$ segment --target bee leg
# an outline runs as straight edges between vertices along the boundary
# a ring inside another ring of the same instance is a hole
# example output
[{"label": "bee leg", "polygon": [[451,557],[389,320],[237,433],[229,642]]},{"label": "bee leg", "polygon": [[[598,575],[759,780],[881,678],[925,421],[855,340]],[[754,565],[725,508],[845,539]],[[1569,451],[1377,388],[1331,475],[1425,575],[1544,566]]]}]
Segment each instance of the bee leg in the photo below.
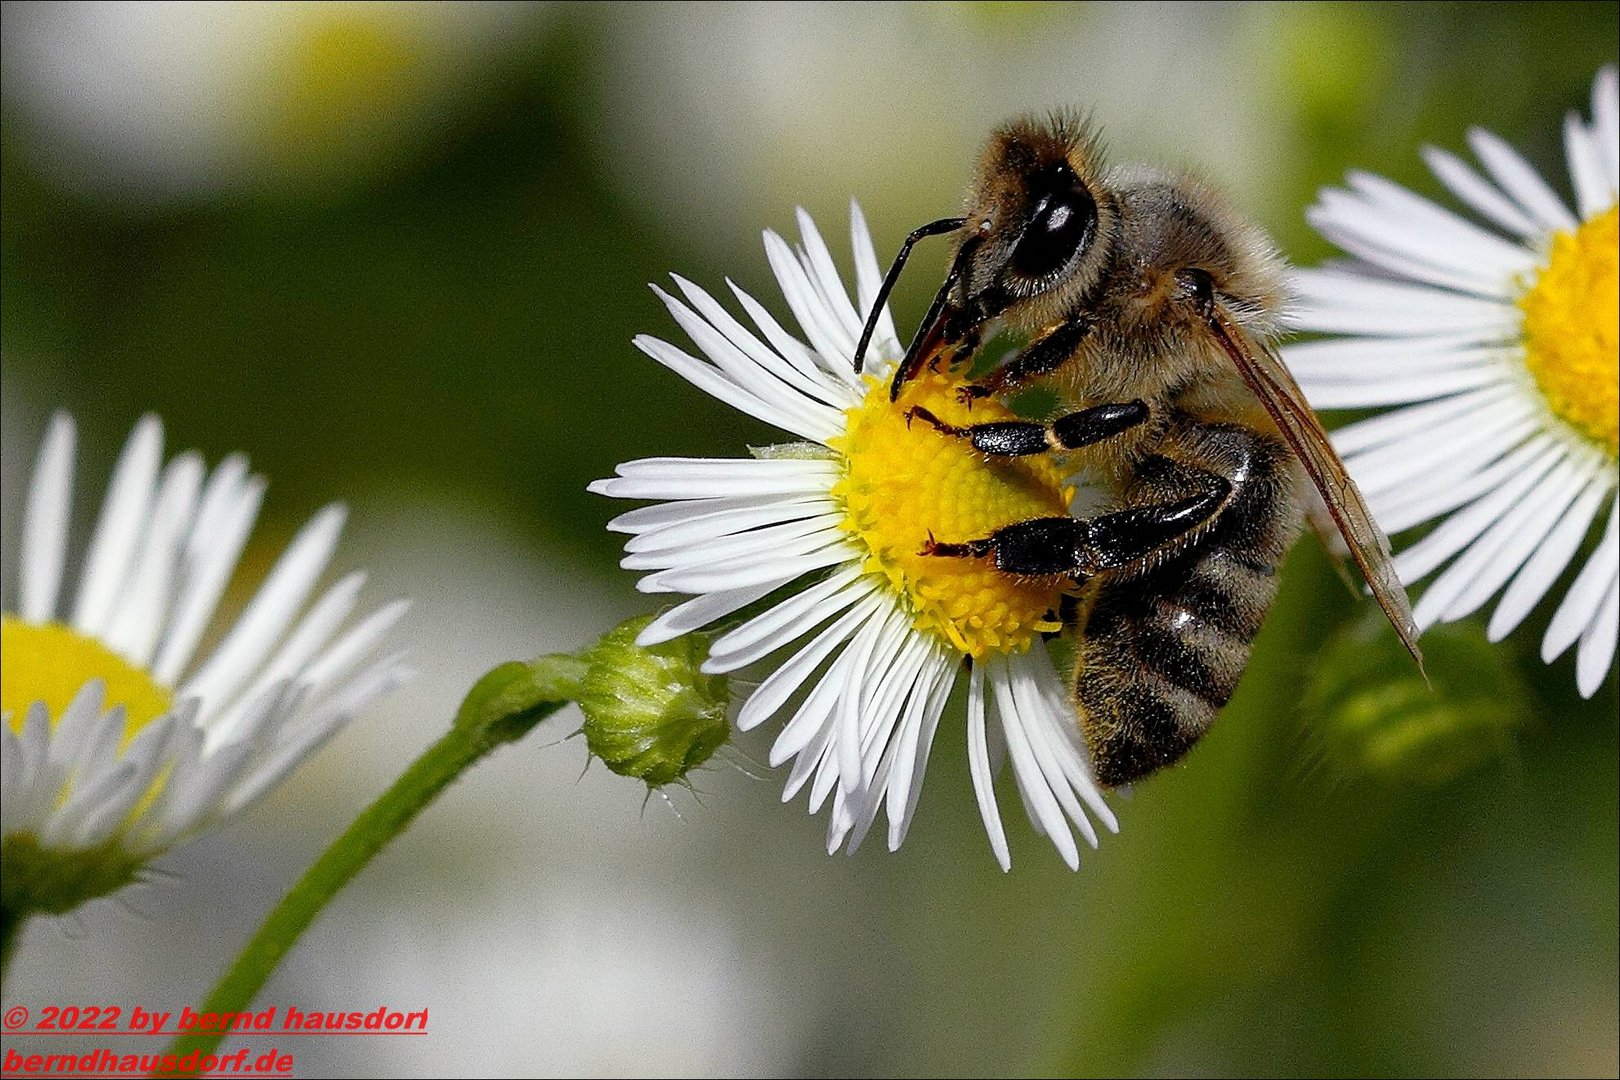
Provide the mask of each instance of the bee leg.
[{"label": "bee leg", "polygon": [[1180,499],[1134,507],[1086,519],[1058,517],[1032,519],[1002,527],[986,538],[960,543],[940,543],[930,539],[922,554],[952,557],[992,557],[996,569],[1013,576],[1039,577],[1068,574],[1080,581],[1107,570],[1141,562],[1157,552],[1175,546],[1211,522],[1232,498],[1232,483],[1221,477],[1207,474],[1207,489]]},{"label": "bee leg", "polygon": [[964,385],[957,393],[965,403],[996,394],[1010,387],[1016,387],[1031,380],[1055,372],[1074,356],[1095,324],[1089,316],[1081,315],[1061,324],[1008,359],[984,381]]},{"label": "bee leg", "polygon": [[1145,421],[1150,413],[1146,404],[1138,400],[1126,403],[1103,404],[1065,415],[1050,423],[1006,421],[960,426],[945,423],[924,407],[914,407],[907,412],[907,420],[922,419],[944,434],[969,439],[977,450],[987,455],[999,457],[1025,456],[1050,451],[1075,450],[1117,435]]}]

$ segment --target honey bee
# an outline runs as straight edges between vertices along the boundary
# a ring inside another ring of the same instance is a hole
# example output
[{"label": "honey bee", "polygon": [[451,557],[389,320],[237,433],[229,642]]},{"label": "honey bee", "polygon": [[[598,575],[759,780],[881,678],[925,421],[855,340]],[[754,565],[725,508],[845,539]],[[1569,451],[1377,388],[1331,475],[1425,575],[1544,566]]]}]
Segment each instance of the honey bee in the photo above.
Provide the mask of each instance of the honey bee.
[{"label": "honey bee", "polygon": [[1277,588],[1275,572],[1300,531],[1309,478],[1377,600],[1419,665],[1416,627],[1384,537],[1275,347],[1287,296],[1281,258],[1264,235],[1233,211],[1218,193],[1192,177],[1143,166],[1108,168],[1090,124],[1068,115],[1013,121],[991,134],[969,188],[963,215],[924,225],[909,236],[884,281],[856,352],[858,368],[877,318],[913,244],[927,235],[955,236],[951,267],[894,376],[891,398],[925,365],[966,364],[989,334],[1002,327],[1029,337],[1029,344],[959,392],[966,400],[1008,393],[1038,380],[1056,391],[1065,411],[1047,422],[1007,421],[952,427],[920,407],[907,414],[994,457],[1050,453],[1072,455],[1106,495],[1102,513],[1018,521],[983,537],[930,539],[923,551],[938,557],[986,559],[1006,575],[1072,578],[1073,595],[1063,615],[1074,644],[1073,700],[1098,781],[1109,786],[1128,784],[1179,760],[1207,730],[1237,685]]}]

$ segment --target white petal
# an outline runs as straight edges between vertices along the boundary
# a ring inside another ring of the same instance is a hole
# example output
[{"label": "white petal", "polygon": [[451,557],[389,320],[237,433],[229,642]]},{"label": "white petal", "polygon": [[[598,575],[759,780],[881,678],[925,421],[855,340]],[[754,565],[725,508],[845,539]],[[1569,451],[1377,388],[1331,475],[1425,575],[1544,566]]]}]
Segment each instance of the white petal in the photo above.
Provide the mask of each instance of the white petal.
[{"label": "white petal", "polygon": [[201,701],[199,723],[206,725],[223,709],[227,698],[243,685],[272,649],[309,594],[312,587],[329,562],[347,514],[341,505],[329,505],[317,513],[296,535],[224,641],[209,658],[202,668],[177,690],[176,697],[195,697]]},{"label": "white petal", "polygon": [[1499,523],[1495,531],[1503,536],[1489,557],[1489,564],[1444,612],[1442,617],[1448,621],[1462,618],[1483,606],[1528,559],[1563,518],[1571,503],[1589,482],[1594,470],[1573,462],[1558,467],[1553,477]]},{"label": "white petal", "polygon": [[[312,695],[318,695],[336,686],[357,666],[368,658],[411,605],[408,599],[400,598],[382,606],[346,632],[304,670],[300,679]],[[339,689],[338,694],[348,693]]]},{"label": "white petal", "polygon": [[820,633],[810,643],[779,667],[758,686],[739,711],[736,724],[740,730],[750,730],[780,709],[805,680],[839,644],[843,642],[881,606],[890,602],[884,595],[873,592]]},{"label": "white petal", "polygon": [[1477,471],[1463,473],[1448,465],[1416,476],[1406,485],[1376,499],[1375,515],[1381,527],[1390,535],[1430,520],[1457,507],[1470,503],[1518,473],[1532,459],[1552,442],[1551,436],[1541,436],[1516,448]]},{"label": "white petal", "polygon": [[154,499],[151,517],[138,557],[103,635],[104,643],[142,668],[149,664],[166,621],[178,567],[178,558],[184,536],[193,522],[205,469],[201,456],[190,451],[173,459],[164,471]]},{"label": "white petal", "polygon": [[1447,151],[1433,147],[1424,147],[1422,153],[1425,161],[1440,180],[1460,199],[1489,220],[1524,238],[1540,237],[1544,230],[1540,225],[1493,185],[1482,178],[1459,158]]},{"label": "white petal", "polygon": [[994,776],[990,766],[986,728],[986,707],[984,691],[984,670],[982,665],[974,664],[971,670],[968,694],[968,752],[970,771],[976,798],[992,850],[1003,871],[1010,871],[1010,855],[993,788]]},{"label": "white petal", "polygon": [[750,511],[756,508],[774,507],[788,519],[799,514],[798,507],[829,508],[833,505],[825,497],[798,495],[755,497],[750,496],[711,498],[659,503],[630,510],[611,519],[606,526],[609,530],[638,536],[657,533],[662,530],[738,512]]},{"label": "white petal", "polygon": [[872,591],[871,584],[856,585],[863,574],[859,567],[852,566],[837,572],[825,580],[800,592],[747,621],[715,640],[703,668],[706,673],[725,673],[747,665],[794,641]]},{"label": "white petal", "polygon": [[1065,821],[1063,812],[1053,793],[1044,770],[1033,749],[1012,683],[1014,678],[1004,660],[998,660],[987,675],[994,692],[998,715],[1007,743],[1015,774],[1025,795],[1031,818],[1055,845],[1066,864],[1072,869],[1078,869],[1079,853],[1072,834]]},{"label": "white petal", "polygon": [[614,497],[656,499],[695,499],[752,496],[825,496],[836,481],[839,467],[833,462],[780,459],[695,459],[659,458],[620,464],[618,477],[591,483],[589,490]]},{"label": "white petal", "polygon": [[818,385],[810,384],[808,392],[802,384],[810,382],[788,365],[779,361],[763,366],[734,344],[722,333],[685,304],[654,285],[653,290],[665,304],[677,322],[708,357],[732,382],[748,393],[794,420],[796,430],[820,442],[842,429],[842,418],[837,410],[818,400]]},{"label": "white petal", "polygon": [[38,835],[42,846],[55,849],[75,846],[87,817],[95,815],[99,822],[102,815],[95,813],[111,799],[116,799],[126,786],[132,783],[136,770],[133,764],[120,763],[118,767],[103,774],[88,783],[77,783],[66,801],[52,815]]},{"label": "white petal", "polygon": [[162,454],[162,426],[156,416],[147,413],[137,423],[119,456],[88,553],[72,620],[73,627],[91,636],[99,635],[112,615],[114,602],[121,590],[145,527]]},{"label": "white petal", "polygon": [[638,591],[696,593],[740,589],[783,577],[797,576],[824,567],[857,560],[861,555],[853,546],[841,539],[841,532],[835,529],[805,537],[800,541],[783,545],[775,552],[713,568],[675,569],[663,571],[642,578],[636,585]]},{"label": "white petal", "polygon": [[683,294],[696,310],[737,349],[758,366],[770,372],[787,384],[825,404],[841,410],[848,406],[848,394],[844,386],[824,370],[808,360],[802,347],[782,354],[762,342],[707,292],[679,275],[671,275]]},{"label": "white petal", "polygon": [[173,686],[189,662],[236,564],[256,517],[265,487],[263,478],[245,476],[245,464],[236,459],[221,463],[206,487],[198,510],[197,521],[183,557],[182,582],[173,617],[152,669],[155,679]]},{"label": "white petal", "polygon": [[865,390],[861,375],[855,373],[851,364],[822,356],[789,333],[761,303],[728,279],[728,285],[766,339],[778,353],[798,366],[811,368],[823,372],[844,385],[848,400],[847,405],[855,405]]},{"label": "white petal", "polygon": [[[1014,698],[1032,754],[1049,788],[1069,820],[1078,828],[1091,847],[1099,846],[1097,834],[1075,795],[1075,788],[1069,769],[1074,765],[1072,748],[1056,736],[1046,700],[1036,682],[1035,673],[1024,656],[1010,657],[1009,664]],[[1088,782],[1082,772],[1082,784]],[[1074,868],[1078,869],[1078,852]]]},{"label": "white petal", "polygon": [[1611,577],[1610,586],[1603,603],[1583,635],[1577,655],[1577,688],[1582,697],[1589,698],[1594,695],[1608,673],[1616,648],[1617,626],[1620,622],[1620,582]]},{"label": "white petal", "polygon": [[1602,151],[1594,134],[1588,131],[1578,115],[1572,111],[1566,115],[1564,129],[1566,157],[1576,197],[1577,213],[1583,220],[1595,216],[1614,204],[1615,198],[1602,159]]},{"label": "white petal", "polygon": [[1348,460],[1350,456],[1401,437],[1426,430],[1435,425],[1461,415],[1480,412],[1488,408],[1500,408],[1503,401],[1522,397],[1518,386],[1504,385],[1478,390],[1440,401],[1425,403],[1406,409],[1393,410],[1337,429],[1332,434],[1332,440],[1339,453]]},{"label": "white petal", "polygon": [[1600,458],[1597,474],[1570,509],[1564,514],[1551,534],[1537,549],[1509,586],[1493,613],[1487,632],[1490,641],[1499,641],[1515,628],[1542,599],[1573,558],[1597,513],[1601,503],[1615,484],[1604,470]]},{"label": "white petal", "polygon": [[837,315],[832,312],[785,240],[768,229],[764,234],[767,259],[781,287],[783,294],[809,342],[822,357],[824,366],[830,367],[833,363],[849,364],[852,359],[854,340],[843,327]]},{"label": "white petal", "polygon": [[1608,591],[1613,588],[1620,568],[1620,502],[1616,502],[1611,509],[1603,537],[1571,586],[1554,614],[1543,641],[1542,659],[1549,664],[1577,641],[1604,604]]},{"label": "white petal", "polygon": [[959,657],[936,648],[933,659],[925,672],[925,696],[921,698],[917,733],[913,741],[913,753],[907,770],[905,762],[897,763],[895,775],[891,778],[887,814],[889,822],[888,845],[891,851],[898,849],[904,841],[921,795],[932,744],[940,719],[955,683],[955,672],[960,663]]},{"label": "white petal", "polygon": [[56,722],[46,749],[47,759],[57,775],[65,779],[78,762],[95,735],[104,706],[105,686],[101,679],[90,679],[77,691]]},{"label": "white petal", "polygon": [[849,647],[857,654],[851,668],[849,684],[842,698],[838,717],[839,729],[835,736],[839,758],[840,783],[847,795],[854,796],[862,790],[864,776],[862,752],[864,719],[886,720],[867,698],[867,688],[878,688],[895,662],[895,656],[910,637],[909,617],[895,604],[881,622],[874,620],[875,629],[869,644],[858,640]]},{"label": "white petal", "polygon": [[1529,401],[1511,398],[1471,416],[1458,416],[1431,428],[1428,433],[1417,432],[1350,457],[1346,465],[1376,510],[1379,506],[1381,492],[1404,485],[1419,475],[1437,471],[1465,477],[1508,451],[1544,426]]},{"label": "white petal", "polygon": [[7,710],[0,718],[0,837],[8,836],[14,831],[13,820],[14,804],[22,798],[25,781],[25,767],[24,754],[17,736],[11,729],[11,713]]},{"label": "white petal", "polygon": [[1507,241],[1440,206],[1383,177],[1371,173],[1355,171],[1347,178],[1355,189],[1395,218],[1414,241],[1422,234],[1425,257],[1440,264],[1464,271],[1473,269],[1486,277],[1507,277],[1533,270],[1536,264],[1535,255],[1525,248]]},{"label": "white petal", "polygon": [[209,732],[215,746],[234,731],[242,720],[242,712],[275,685],[295,680],[314,659],[353,610],[365,577],[363,573],[355,572],[346,576],[330,588],[306,613],[271,660],[263,667],[251,685],[240,694],[229,709],[220,714]]},{"label": "white petal", "polygon": [[1518,501],[1552,466],[1560,455],[1558,446],[1550,446],[1517,475],[1492,492],[1451,517],[1416,544],[1397,555],[1394,563],[1397,574],[1403,582],[1415,581],[1426,575],[1456,552],[1475,541],[1487,527]]},{"label": "white petal", "polygon": [[1476,341],[1499,341],[1515,335],[1521,315],[1512,304],[1406,282],[1381,280],[1343,269],[1297,270],[1292,280],[1299,298],[1293,321],[1302,329],[1364,335],[1396,335],[1471,334]]},{"label": "white petal", "polygon": [[59,411],[53,415],[42,443],[28,492],[20,547],[18,615],[30,623],[46,623],[55,617],[64,564],[71,507],[76,429],[70,413]]},{"label": "white petal", "polygon": [[631,570],[658,570],[702,568],[746,563],[758,556],[784,552],[797,542],[811,536],[836,534],[840,531],[841,517],[822,516],[782,522],[754,529],[717,536],[672,547],[659,547],[632,552],[621,559],[621,567]]},{"label": "white petal", "polygon": [[1507,143],[1490,131],[1474,127],[1468,134],[1469,144],[1504,192],[1548,231],[1572,230],[1578,224],[1567,208],[1539,174]]},{"label": "white petal", "polygon": [[211,750],[205,759],[188,772],[187,782],[182,786],[166,788],[175,791],[174,797],[166,802],[157,818],[160,828],[169,838],[182,838],[209,819],[221,815],[226,793],[241,777],[257,747],[249,740],[223,745]]},{"label": "white petal", "polygon": [[[54,806],[60,783],[56,770],[49,764],[49,747],[52,721],[43,702],[35,701],[26,710],[22,729],[18,734],[18,744],[25,783],[22,790],[14,796],[10,813],[14,829],[37,831],[45,822]],[[83,694],[89,689],[88,685],[78,693]],[[99,687],[101,680],[90,680]]]},{"label": "white petal", "polygon": [[636,645],[648,647],[668,641],[709,624],[755,602],[793,579],[794,576],[769,580],[746,588],[706,594],[696,597],[660,614],[636,636]]},{"label": "white petal", "polygon": [[1470,224],[1454,218],[1457,228],[1437,228],[1432,221],[1410,221],[1408,215],[1390,212],[1386,207],[1368,205],[1347,192],[1329,190],[1322,192],[1320,204],[1306,212],[1307,220],[1324,236],[1350,254],[1400,277],[1473,295],[1501,299],[1511,298],[1518,275],[1534,270],[1534,254],[1508,244]]},{"label": "white petal", "polygon": [[635,347],[714,398],[764,422],[810,439],[823,439],[828,432],[818,423],[809,425],[803,415],[774,401],[766,401],[740,386],[720,370],[691,356],[673,345],[647,335],[638,335],[632,340]]},{"label": "white petal", "polygon": [[1611,193],[1620,191],[1620,71],[1612,64],[1602,68],[1594,81],[1592,96],[1592,127],[1601,150],[1600,159],[1605,168]]},{"label": "white petal", "polygon": [[1052,729],[1066,741],[1074,753],[1064,759],[1077,764],[1071,771],[1071,778],[1076,790],[1099,822],[1113,834],[1119,831],[1117,819],[1094,780],[1089,755],[1080,733],[1074,700],[1047,656],[1043,654],[1035,657],[1041,664],[1040,685],[1047,702]]},{"label": "white petal", "polygon": [[800,206],[795,212],[803,246],[802,263],[823,299],[826,310],[840,322],[849,339],[848,355],[853,356],[853,348],[864,324],[864,313],[857,311],[851,302],[845,285],[822,235],[812,217]]},{"label": "white petal", "polygon": [[1333,381],[1370,380],[1411,374],[1505,365],[1516,352],[1498,345],[1484,345],[1454,336],[1380,338],[1364,337],[1331,338],[1290,344],[1282,350],[1286,365],[1308,391],[1314,380]]},{"label": "white petal", "polygon": [[1380,379],[1363,376],[1332,381],[1320,379],[1313,383],[1307,395],[1312,406],[1319,409],[1340,408],[1359,408],[1424,401],[1496,384],[1502,378],[1498,369],[1475,367],[1458,370],[1417,373]]},{"label": "white petal", "polygon": [[1477,538],[1430,586],[1413,610],[1418,627],[1464,618],[1483,605],[1523,562],[1533,547],[1557,521],[1557,513],[1563,509],[1588,474],[1566,459],[1557,459],[1544,480],[1527,491],[1525,497],[1510,507]]}]

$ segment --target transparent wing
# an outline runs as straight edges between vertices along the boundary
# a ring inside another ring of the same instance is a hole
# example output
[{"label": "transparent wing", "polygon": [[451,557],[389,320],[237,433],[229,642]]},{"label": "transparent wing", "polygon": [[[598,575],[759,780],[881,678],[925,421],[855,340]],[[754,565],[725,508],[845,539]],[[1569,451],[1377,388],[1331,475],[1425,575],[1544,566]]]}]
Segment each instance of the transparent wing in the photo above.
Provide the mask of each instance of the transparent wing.
[{"label": "transparent wing", "polygon": [[1219,308],[1210,316],[1210,327],[1244,380],[1276,423],[1321,496],[1325,506],[1375,598],[1421,670],[1423,658],[1417,641],[1419,634],[1404,587],[1395,572],[1388,540],[1373,518],[1363,498],[1291,373],[1275,351],[1258,343],[1231,322]]}]

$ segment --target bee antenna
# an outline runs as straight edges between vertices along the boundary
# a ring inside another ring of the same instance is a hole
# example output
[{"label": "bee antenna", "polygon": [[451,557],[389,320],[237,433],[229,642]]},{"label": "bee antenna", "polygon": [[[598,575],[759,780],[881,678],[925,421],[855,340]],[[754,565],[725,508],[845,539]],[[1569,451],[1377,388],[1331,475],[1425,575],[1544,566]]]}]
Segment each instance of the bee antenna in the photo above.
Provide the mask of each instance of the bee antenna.
[{"label": "bee antenna", "polygon": [[866,320],[854,354],[853,362],[854,370],[858,373],[862,371],[865,352],[875,331],[876,324],[914,244],[921,239],[952,232],[966,224],[966,219],[958,217],[938,220],[916,228],[908,235],[884,279]]}]

